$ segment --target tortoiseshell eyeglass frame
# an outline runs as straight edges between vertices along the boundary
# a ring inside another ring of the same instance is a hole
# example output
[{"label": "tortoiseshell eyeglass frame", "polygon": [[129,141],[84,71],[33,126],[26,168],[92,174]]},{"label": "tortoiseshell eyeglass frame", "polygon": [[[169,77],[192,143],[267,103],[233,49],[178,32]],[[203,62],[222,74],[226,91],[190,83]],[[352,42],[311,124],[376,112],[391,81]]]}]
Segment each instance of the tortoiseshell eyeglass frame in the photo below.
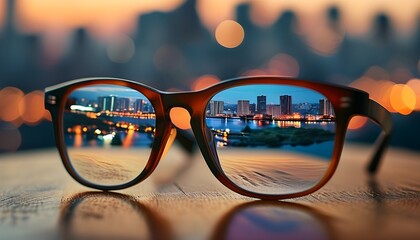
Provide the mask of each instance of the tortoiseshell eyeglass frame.
[{"label": "tortoiseshell eyeglass frame", "polygon": [[[277,200],[303,196],[314,192],[322,187],[332,176],[337,167],[342,150],[349,121],[354,116],[365,116],[373,120],[382,128],[382,132],[377,141],[377,148],[367,168],[369,173],[373,174],[377,171],[380,161],[389,141],[392,129],[392,121],[390,113],[383,107],[369,98],[367,93],[353,88],[295,79],[271,76],[255,76],[226,80],[202,90],[197,91],[173,93],[161,91],[140,83],[124,79],[110,78],[90,78],[74,80],[46,88],[45,93],[45,107],[51,113],[55,134],[56,144],[65,167],[68,172],[76,181],[88,187],[103,190],[115,190],[127,188],[143,181],[153,172],[165,151],[170,145],[174,130],[169,114],[170,110],[175,107],[185,108],[191,115],[190,124],[198,145],[207,164],[214,176],[223,184],[230,189],[240,194],[251,197],[270,200]],[[227,178],[220,166],[213,135],[206,126],[206,107],[212,97],[223,90],[235,87],[256,84],[275,84],[301,87],[317,91],[329,99],[333,106],[336,118],[336,127],[335,140],[332,159],[325,175],[316,185],[309,189],[298,193],[274,195],[268,194],[261,194],[246,190],[239,187]],[[105,84],[128,87],[138,91],[149,99],[154,108],[156,116],[156,131],[151,153],[145,168],[136,178],[129,182],[113,186],[103,186],[91,183],[79,176],[70,163],[64,140],[63,119],[63,113],[67,99],[72,92],[79,88],[100,84]]]}]

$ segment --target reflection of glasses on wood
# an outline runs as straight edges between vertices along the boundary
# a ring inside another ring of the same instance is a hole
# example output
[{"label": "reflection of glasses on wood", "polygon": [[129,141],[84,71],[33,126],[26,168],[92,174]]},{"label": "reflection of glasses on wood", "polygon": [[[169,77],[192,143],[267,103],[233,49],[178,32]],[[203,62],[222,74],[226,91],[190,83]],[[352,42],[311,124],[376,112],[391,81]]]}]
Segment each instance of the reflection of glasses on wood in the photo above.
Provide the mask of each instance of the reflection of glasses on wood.
[{"label": "reflection of glasses on wood", "polygon": [[236,192],[247,196],[265,199],[281,199],[302,196],[313,192],[320,188],[330,179],[336,168],[340,157],[348,124],[352,117],[358,115],[367,116],[382,127],[383,131],[378,141],[378,148],[368,167],[369,174],[375,172],[389,140],[392,124],[390,113],[376,102],[370,100],[367,93],[351,88],[278,77],[246,77],[222,82],[200,91],[175,93],[163,92],[133,81],[109,78],[93,78],[72,81],[47,88],[45,93],[46,107],[51,113],[54,124],[57,146],[66,169],[75,180],[86,186],[103,190],[115,190],[129,187],[142,181],[150,175],[173,142],[177,132],[171,121],[170,112],[172,108],[184,108],[191,116],[190,123],[198,145],[212,173],[227,187]]}]

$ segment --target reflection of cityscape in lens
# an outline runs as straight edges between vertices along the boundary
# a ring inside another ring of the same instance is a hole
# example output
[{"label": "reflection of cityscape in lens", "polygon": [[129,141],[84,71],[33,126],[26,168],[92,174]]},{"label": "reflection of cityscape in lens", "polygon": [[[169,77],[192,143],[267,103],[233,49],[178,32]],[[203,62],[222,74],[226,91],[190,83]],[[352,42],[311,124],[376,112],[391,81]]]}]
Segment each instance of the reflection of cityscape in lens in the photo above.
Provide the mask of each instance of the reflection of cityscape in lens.
[{"label": "reflection of cityscape in lens", "polygon": [[95,87],[88,87],[79,89],[72,93],[67,100],[64,116],[64,126],[66,134],[67,145],[72,145],[76,147],[80,147],[86,145],[108,145],[129,147],[132,146],[150,146],[153,141],[153,137],[155,129],[155,113],[152,106],[145,96],[136,91],[127,88],[123,88],[116,86],[112,86],[112,92],[109,86],[105,85],[100,85]]},{"label": "reflection of cityscape in lens", "polygon": [[[334,138],[335,122],[335,116],[333,107],[331,102],[322,95],[311,90],[291,86],[281,87],[275,85],[271,85],[273,90],[264,92],[266,94],[256,94],[260,88],[259,86],[247,87],[238,87],[226,90],[215,96],[209,103],[206,110],[206,120],[207,126],[213,131],[219,147],[228,146],[265,146],[274,147],[286,145],[297,146],[306,146],[331,140]],[[276,93],[288,92],[284,89],[297,94],[278,94]]]}]

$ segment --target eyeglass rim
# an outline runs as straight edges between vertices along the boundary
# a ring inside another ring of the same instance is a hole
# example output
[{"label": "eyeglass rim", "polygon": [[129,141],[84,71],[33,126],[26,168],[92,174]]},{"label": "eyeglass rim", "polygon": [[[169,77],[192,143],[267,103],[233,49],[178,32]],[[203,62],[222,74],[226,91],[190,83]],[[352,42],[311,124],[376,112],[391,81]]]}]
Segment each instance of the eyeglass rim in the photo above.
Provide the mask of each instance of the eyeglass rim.
[{"label": "eyeglass rim", "polygon": [[[326,184],[336,170],[340,158],[349,121],[353,116],[360,115],[369,117],[383,127],[385,138],[380,145],[379,151],[383,152],[387,145],[392,127],[392,123],[389,112],[369,98],[366,92],[349,87],[298,79],[273,76],[253,76],[227,80],[198,91],[189,91],[176,93],[161,91],[141,83],[125,79],[104,77],[79,79],[52,86],[45,89],[45,107],[51,113],[57,145],[63,164],[70,175],[81,184],[93,188],[103,190],[117,190],[127,188],[139,183],[147,178],[156,167],[162,155],[171,132],[171,122],[167,110],[176,107],[182,107],[188,110],[191,116],[191,126],[203,156],[212,173],[220,182],[233,191],[245,196],[271,200],[285,199],[303,196],[314,192]],[[308,190],[289,194],[265,194],[257,193],[241,188],[229,179],[218,164],[217,152],[211,143],[211,139],[206,132],[205,117],[205,109],[210,99],[219,92],[232,87],[243,86],[253,84],[278,84],[302,87],[316,91],[322,94],[331,101],[336,115],[336,128],[334,148],[331,161],[325,175],[318,183]],[[72,166],[65,147],[62,124],[64,107],[67,97],[75,89],[96,84],[108,84],[128,87],[136,90],[148,98],[155,110],[156,118],[156,135],[149,159],[144,170],[135,178],[129,182],[122,184],[110,186],[105,186],[92,183],[79,176]],[[379,160],[373,165],[376,171]],[[378,160],[382,154],[379,154]]]}]

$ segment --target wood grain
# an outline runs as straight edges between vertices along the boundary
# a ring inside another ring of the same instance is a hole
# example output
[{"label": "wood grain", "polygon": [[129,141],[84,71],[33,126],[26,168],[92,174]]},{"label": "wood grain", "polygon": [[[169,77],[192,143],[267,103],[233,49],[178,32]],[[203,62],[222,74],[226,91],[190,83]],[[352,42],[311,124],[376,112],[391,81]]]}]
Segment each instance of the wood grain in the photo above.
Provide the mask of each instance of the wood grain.
[{"label": "wood grain", "polygon": [[328,184],[318,192],[308,196],[281,202],[261,201],[244,197],[232,192],[219,183],[212,175],[199,154],[191,157],[174,146],[149,179],[131,188],[116,192],[101,192],[83,187],[70,178],[62,165],[56,149],[0,155],[0,239],[224,239],[252,239],[256,238],[275,239],[299,239],[303,238],[318,239],[418,239],[420,235],[420,154],[399,149],[391,149],[387,153],[378,175],[371,179],[364,170],[372,150],[366,146],[350,145],[345,148],[337,171]]}]

